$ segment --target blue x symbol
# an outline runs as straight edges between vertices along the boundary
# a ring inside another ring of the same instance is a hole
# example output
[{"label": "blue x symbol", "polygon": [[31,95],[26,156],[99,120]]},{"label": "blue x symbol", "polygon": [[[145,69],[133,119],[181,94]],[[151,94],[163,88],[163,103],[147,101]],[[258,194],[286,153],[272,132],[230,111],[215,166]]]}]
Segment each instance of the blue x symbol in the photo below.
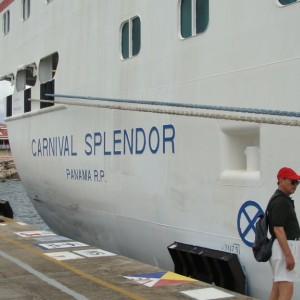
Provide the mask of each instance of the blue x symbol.
[{"label": "blue x symbol", "polygon": [[[237,223],[238,231],[241,238],[246,245],[250,247],[253,245],[254,240],[250,241],[246,238],[251,229],[255,232],[254,233],[256,232],[255,223],[256,223],[259,216],[264,212],[260,206],[259,205],[259,204],[251,200],[249,200],[244,203],[240,209],[238,214]],[[256,215],[255,213],[254,217],[250,217],[246,209],[250,206],[254,206],[257,210]],[[241,225],[241,217],[245,217],[248,222],[248,224],[244,230],[242,232]]]}]

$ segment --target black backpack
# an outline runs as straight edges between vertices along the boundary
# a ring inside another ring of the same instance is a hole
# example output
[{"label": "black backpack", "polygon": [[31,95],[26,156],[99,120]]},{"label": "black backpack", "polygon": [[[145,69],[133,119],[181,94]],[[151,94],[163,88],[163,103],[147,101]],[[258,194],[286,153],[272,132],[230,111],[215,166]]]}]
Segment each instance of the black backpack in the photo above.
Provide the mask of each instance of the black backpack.
[{"label": "black backpack", "polygon": [[272,254],[272,247],[274,239],[274,237],[269,238],[268,235],[268,212],[266,211],[265,213],[260,215],[259,219],[256,223],[256,228],[254,245],[253,243],[252,248],[255,259],[259,262],[267,262],[270,258]]},{"label": "black backpack", "polygon": [[268,236],[269,220],[269,215],[268,210],[270,202],[276,197],[279,195],[276,192],[271,198],[267,206],[265,213],[260,215],[255,227],[256,227],[254,244],[252,246],[253,253],[255,258],[258,262],[267,262],[270,258],[272,254],[272,246],[275,238],[276,237],[272,235],[270,239]]}]

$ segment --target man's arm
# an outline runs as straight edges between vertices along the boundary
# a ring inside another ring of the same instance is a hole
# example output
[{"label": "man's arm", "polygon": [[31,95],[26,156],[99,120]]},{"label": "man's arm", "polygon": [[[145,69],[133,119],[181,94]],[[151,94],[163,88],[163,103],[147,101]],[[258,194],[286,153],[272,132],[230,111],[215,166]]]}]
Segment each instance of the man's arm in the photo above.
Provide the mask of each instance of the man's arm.
[{"label": "man's arm", "polygon": [[286,235],[283,227],[274,227],[274,232],[279,243],[286,258],[286,266],[288,270],[293,270],[295,266],[295,261],[288,244]]}]

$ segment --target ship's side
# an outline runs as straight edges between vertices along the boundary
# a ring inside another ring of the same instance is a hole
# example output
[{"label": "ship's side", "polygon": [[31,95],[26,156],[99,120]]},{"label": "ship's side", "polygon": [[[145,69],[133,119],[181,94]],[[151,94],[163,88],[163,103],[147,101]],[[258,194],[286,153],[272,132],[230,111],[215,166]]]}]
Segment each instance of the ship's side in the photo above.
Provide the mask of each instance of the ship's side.
[{"label": "ship's side", "polygon": [[[271,123],[264,114],[257,114],[268,110],[299,111],[300,45],[298,24],[300,4],[282,5],[274,0],[255,0],[207,1],[206,22],[202,31],[189,37],[182,37],[182,1],[166,0],[121,0],[115,1],[70,0],[48,2],[32,0],[28,19],[22,21],[22,1],[2,1],[7,4],[1,15],[10,10],[10,30],[0,38],[0,77],[4,80],[11,79],[15,86],[12,96],[5,100],[11,149],[22,181],[32,202],[47,224],[57,233],[172,270],[173,263],[166,247],[174,241],[237,253],[246,274],[249,294],[264,299],[271,286],[271,275],[268,265],[255,263],[250,246],[254,232],[246,229],[256,208],[244,206],[251,200],[264,208],[270,196],[276,188],[276,173],[281,166],[289,166],[300,170],[297,155],[300,151],[299,126],[291,126],[289,117],[275,116]],[[128,54],[124,49],[125,22],[131,30],[135,19],[140,33],[140,41],[136,49],[129,29]],[[249,108],[253,113],[244,117],[256,117],[255,122],[238,121],[243,112],[231,113],[221,110],[226,107]],[[199,110],[200,105],[212,105],[216,110]],[[99,98],[110,100],[123,99],[122,102],[103,101]],[[51,103],[40,103],[41,99],[48,99]]]}]

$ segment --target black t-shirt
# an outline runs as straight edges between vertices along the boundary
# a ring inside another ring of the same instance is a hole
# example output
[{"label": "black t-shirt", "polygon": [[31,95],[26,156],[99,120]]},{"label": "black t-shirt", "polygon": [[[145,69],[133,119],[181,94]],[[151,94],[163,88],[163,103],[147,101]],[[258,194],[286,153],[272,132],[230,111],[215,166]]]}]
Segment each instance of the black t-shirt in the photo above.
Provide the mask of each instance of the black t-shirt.
[{"label": "black t-shirt", "polygon": [[270,234],[274,235],[273,227],[283,227],[285,231],[288,240],[293,240],[296,238],[300,238],[300,229],[295,210],[294,205],[294,201],[287,195],[278,189],[275,194],[273,194],[277,196],[270,201],[268,212],[269,210],[270,230]]}]

